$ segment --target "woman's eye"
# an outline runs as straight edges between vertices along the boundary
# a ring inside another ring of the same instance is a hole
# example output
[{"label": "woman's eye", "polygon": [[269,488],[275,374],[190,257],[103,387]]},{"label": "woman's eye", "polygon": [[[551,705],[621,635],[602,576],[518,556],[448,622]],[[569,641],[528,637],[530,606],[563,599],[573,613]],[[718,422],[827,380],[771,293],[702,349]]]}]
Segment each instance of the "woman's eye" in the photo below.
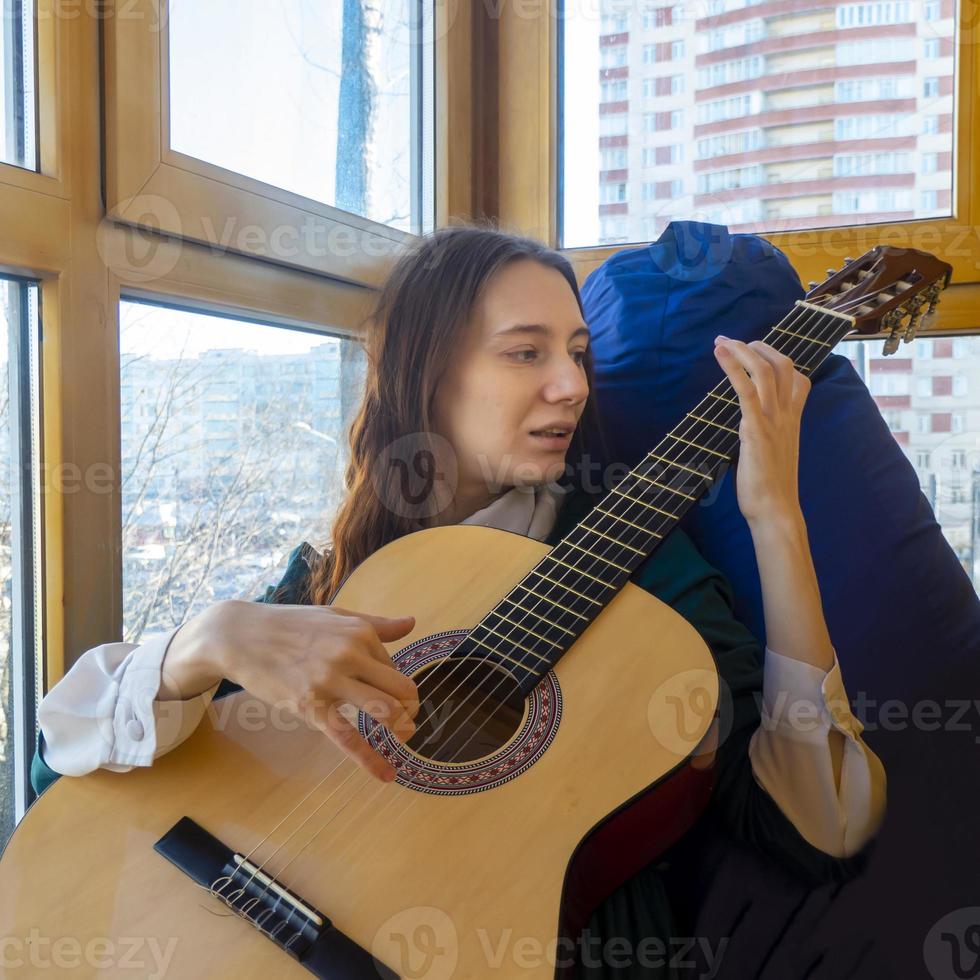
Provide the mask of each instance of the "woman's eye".
[{"label": "woman's eye", "polygon": [[579,351],[573,352],[578,359],[577,364],[583,364],[586,358],[587,350],[581,350]]},{"label": "woman's eye", "polygon": [[537,352],[532,349],[528,349],[512,352],[508,352],[507,356],[510,357],[515,358],[523,363],[529,363],[529,360],[522,360],[522,355],[530,355],[535,356]]}]

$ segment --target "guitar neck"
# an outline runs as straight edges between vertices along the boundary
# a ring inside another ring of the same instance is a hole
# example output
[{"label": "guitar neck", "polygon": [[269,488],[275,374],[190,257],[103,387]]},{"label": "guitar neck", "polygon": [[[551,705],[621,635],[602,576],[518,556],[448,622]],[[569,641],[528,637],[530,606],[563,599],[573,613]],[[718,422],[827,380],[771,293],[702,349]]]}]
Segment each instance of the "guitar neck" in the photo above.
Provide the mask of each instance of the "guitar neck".
[{"label": "guitar neck", "polygon": [[[521,687],[529,691],[540,681],[698,500],[721,479],[738,450],[740,413],[737,395],[726,376],[612,488],[472,631],[470,638],[484,656],[489,649],[501,655],[506,667],[518,674]],[[766,335],[765,342],[793,359],[800,372],[811,375],[841,339],[853,330],[853,318],[799,300],[789,314]]]}]

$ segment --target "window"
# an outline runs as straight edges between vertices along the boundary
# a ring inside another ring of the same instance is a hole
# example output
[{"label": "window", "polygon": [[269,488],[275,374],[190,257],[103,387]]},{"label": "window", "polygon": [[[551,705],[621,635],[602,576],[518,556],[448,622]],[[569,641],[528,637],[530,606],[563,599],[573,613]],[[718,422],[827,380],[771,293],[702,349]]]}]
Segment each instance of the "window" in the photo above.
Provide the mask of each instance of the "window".
[{"label": "window", "polygon": [[252,597],[276,577],[277,564],[302,540],[321,540],[342,492],[346,450],[343,433],[357,407],[348,392],[360,392],[364,362],[358,345],[348,340],[125,301],[120,310],[123,583],[125,640],[136,643],[144,633],[167,630],[214,602],[231,597]]},{"label": "window", "polygon": [[940,57],[940,38],[925,38],[923,45],[923,56],[927,59],[934,59]]},{"label": "window", "polygon": [[[413,169],[418,167],[414,146],[422,137],[413,119],[412,99],[418,83],[413,68],[413,20],[410,0],[383,0],[366,9],[350,3],[342,9],[353,18],[337,25],[334,5],[282,4],[270,11],[258,0],[219,0],[211,4],[172,4],[169,19],[171,144],[174,150],[315,200],[405,231],[420,231],[427,223],[413,194]],[[270,75],[277,79],[275,87],[268,84]]]},{"label": "window", "polygon": [[435,215],[435,4],[403,0],[321,5],[291,1],[270,6],[260,0],[216,0],[207,4],[170,3],[167,14],[155,28],[145,16],[103,18],[107,60],[112,66],[105,99],[107,213],[115,222],[151,228],[202,243],[220,253],[237,252],[372,287],[381,283],[390,259],[415,233],[432,228]]},{"label": "window", "polygon": [[627,201],[627,185],[624,181],[614,183],[603,183],[601,187],[601,194],[600,198],[601,202],[606,204],[613,203],[621,203]]},{"label": "window", "polygon": [[626,113],[616,113],[602,116],[599,121],[599,134],[602,136],[618,136],[627,134],[628,117]]},{"label": "window", "polygon": [[3,16],[0,20],[0,38],[2,45],[3,132],[0,136],[0,161],[31,170],[39,169],[36,138],[37,120],[37,102],[35,52],[35,0],[9,0],[4,5]]},{"label": "window", "polygon": [[602,83],[602,102],[615,102],[627,100],[628,95],[627,86],[627,80],[615,80]]},{"label": "window", "polygon": [[934,21],[939,19],[940,15],[940,0],[925,0],[923,7],[923,19],[926,21]]},{"label": "window", "polygon": [[923,117],[922,124],[922,131],[924,135],[935,134],[939,132],[939,117],[935,115],[928,115]]},{"label": "window", "polygon": [[836,14],[837,28],[859,27],[907,22],[911,20],[911,4],[906,0],[885,0],[885,2],[847,4],[837,7]]},{"label": "window", "polygon": [[911,377],[907,374],[878,373],[871,376],[869,386],[872,395],[909,395]]},{"label": "window", "polygon": [[[922,8],[912,0],[860,0],[826,8],[806,6],[776,15],[764,7],[762,17],[727,17],[729,10],[743,10],[750,5],[722,0],[728,23],[704,29],[703,14],[644,34],[642,43],[626,45],[628,69],[640,76],[637,88],[644,100],[629,109],[621,135],[641,135],[640,160],[644,169],[666,164],[645,134],[668,136],[671,143],[692,146],[696,163],[684,177],[689,210],[680,209],[677,219],[717,220],[736,233],[807,234],[817,229],[951,217],[954,203],[956,106],[950,104],[956,76],[955,58],[925,61],[925,39],[947,45],[946,11],[942,29],[915,30]],[[561,245],[574,248],[597,244],[601,216],[598,195],[584,189],[596,185],[595,138],[613,134],[599,110],[606,80],[591,74],[599,49],[596,20],[581,5],[567,4],[558,27],[564,73],[558,135],[562,145]],[[750,186],[760,188],[756,201],[702,198],[720,188],[733,189]],[[933,79],[939,99],[922,98],[926,78]],[[751,174],[753,181],[727,185],[732,171]],[[638,219],[629,224],[630,234],[641,234],[643,224]],[[639,169],[630,178],[641,183],[651,176]],[[829,26],[841,40],[824,38]],[[921,123],[927,103],[931,122]],[[638,14],[659,9],[639,5]]]},{"label": "window", "polygon": [[939,77],[929,77],[924,79],[923,84],[923,98],[934,98],[939,96]]},{"label": "window", "polygon": [[29,768],[36,744],[36,706],[41,694],[43,651],[40,465],[41,461],[38,293],[35,284],[2,278],[0,282],[0,322],[3,374],[0,384],[0,437],[5,465],[0,484],[0,553],[4,586],[0,608],[0,846],[4,845],[33,797],[29,782]]},{"label": "window", "polygon": [[627,151],[623,148],[607,148],[602,150],[602,170],[625,169],[627,166]]},{"label": "window", "polygon": [[601,22],[601,31],[603,35],[623,33],[627,31],[629,26],[628,13],[619,9],[618,11],[608,12],[603,14]]},{"label": "window", "polygon": [[626,45],[625,44],[603,46],[601,53],[601,64],[602,68],[622,67],[627,64],[627,58],[628,54]]},{"label": "window", "polygon": [[[980,593],[980,528],[971,521],[970,509],[950,505],[970,503],[974,485],[980,492],[980,459],[977,455],[977,425],[969,420],[980,417],[980,399],[958,404],[956,412],[946,411],[950,389],[956,392],[959,378],[967,379],[980,372],[980,334],[950,338],[939,337],[915,340],[910,346],[902,345],[896,357],[881,357],[882,340],[843,341],[834,351],[849,357],[869,387],[890,429],[896,433],[900,448],[916,469],[922,488],[951,547],[958,555],[977,589]],[[950,357],[954,343],[959,348],[963,368],[954,374],[938,374],[935,356]],[[903,398],[911,386],[916,393],[915,418],[911,431],[896,424],[909,410],[908,402],[890,402],[889,398]]]}]

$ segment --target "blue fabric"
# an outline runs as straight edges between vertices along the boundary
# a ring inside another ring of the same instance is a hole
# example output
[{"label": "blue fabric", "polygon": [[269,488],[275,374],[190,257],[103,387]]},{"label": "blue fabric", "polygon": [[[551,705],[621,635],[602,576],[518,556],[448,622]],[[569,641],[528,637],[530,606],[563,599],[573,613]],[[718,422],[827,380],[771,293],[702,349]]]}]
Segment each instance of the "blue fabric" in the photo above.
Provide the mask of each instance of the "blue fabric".
[{"label": "blue fabric", "polygon": [[[980,650],[980,605],[969,580],[941,532],[912,467],[890,433],[864,383],[846,358],[832,354],[814,376],[801,431],[800,492],[829,627],[841,661],[848,664],[848,679],[887,684],[875,664],[887,656],[891,674],[910,672],[939,639],[953,661],[971,662]],[[713,355],[713,338],[719,333],[744,341],[762,338],[805,292],[783,253],[755,235],[730,235],[723,226],[675,221],[651,247],[620,251],[589,276],[581,292],[592,335],[598,400],[616,459],[634,465],[723,375]],[[719,487],[690,511],[684,526],[706,558],[735,583],[737,615],[760,639],[766,636],[758,574],[749,529],[739,513],[732,474],[727,474]]]},{"label": "blue fabric", "polygon": [[[966,900],[980,873],[980,847],[964,845],[980,803],[980,782],[965,775],[977,771],[980,736],[980,701],[974,703],[980,677],[980,603],[968,577],[941,532],[912,467],[890,433],[868,391],[846,358],[831,354],[814,376],[801,431],[800,495],[827,620],[855,715],[865,724],[864,738],[884,761],[889,783],[889,808],[862,904],[833,903],[826,920],[844,929],[860,918],[894,956],[918,956],[924,934],[941,916]],[[713,355],[713,338],[720,333],[745,341],[763,338],[805,292],[785,255],[757,236],[728,233],[724,226],[674,221],[655,244],[616,253],[588,277],[581,293],[591,331],[600,411],[617,460],[634,465],[723,375]],[[765,630],[759,580],[751,537],[738,509],[732,472],[688,514],[683,525],[703,555],[732,582],[737,616],[762,640]],[[761,902],[775,884],[760,871],[753,882],[742,865],[729,876],[733,903],[755,892]],[[938,705],[939,720],[916,722],[914,712],[922,704]],[[895,915],[900,894],[906,931],[896,938]],[[764,924],[756,926],[759,950],[774,940]],[[908,881],[916,881],[915,902],[908,903]]]}]

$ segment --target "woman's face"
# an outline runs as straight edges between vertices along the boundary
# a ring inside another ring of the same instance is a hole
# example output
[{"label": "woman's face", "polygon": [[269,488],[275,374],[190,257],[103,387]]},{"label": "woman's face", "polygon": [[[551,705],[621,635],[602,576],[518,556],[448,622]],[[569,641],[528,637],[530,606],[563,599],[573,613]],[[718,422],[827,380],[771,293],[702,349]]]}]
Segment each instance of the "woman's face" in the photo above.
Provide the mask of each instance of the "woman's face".
[{"label": "woman's face", "polygon": [[[486,504],[510,486],[548,483],[561,477],[571,435],[583,411],[589,391],[583,361],[590,337],[572,290],[562,274],[529,258],[510,262],[487,283],[473,311],[472,320],[437,387],[434,400],[434,425],[455,451],[457,472],[455,519],[461,519]],[[568,433],[561,439],[536,434],[542,429],[561,427]]]}]

